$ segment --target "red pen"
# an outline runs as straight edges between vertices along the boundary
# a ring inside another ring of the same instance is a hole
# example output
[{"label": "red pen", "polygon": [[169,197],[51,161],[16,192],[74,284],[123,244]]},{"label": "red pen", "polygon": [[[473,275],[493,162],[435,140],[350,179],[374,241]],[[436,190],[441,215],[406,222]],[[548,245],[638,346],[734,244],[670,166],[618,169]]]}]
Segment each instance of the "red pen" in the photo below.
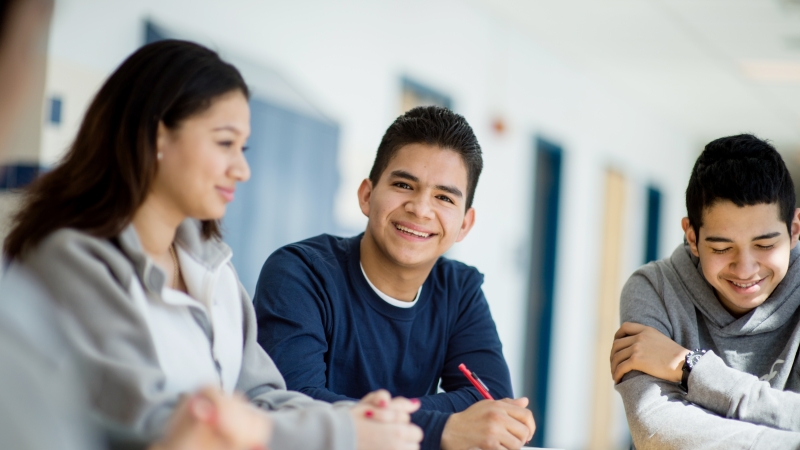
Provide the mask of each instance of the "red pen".
[{"label": "red pen", "polygon": [[485,399],[494,400],[494,399],[489,393],[489,389],[480,379],[476,373],[472,372],[462,363],[458,367],[467,378],[472,384],[481,394]]}]

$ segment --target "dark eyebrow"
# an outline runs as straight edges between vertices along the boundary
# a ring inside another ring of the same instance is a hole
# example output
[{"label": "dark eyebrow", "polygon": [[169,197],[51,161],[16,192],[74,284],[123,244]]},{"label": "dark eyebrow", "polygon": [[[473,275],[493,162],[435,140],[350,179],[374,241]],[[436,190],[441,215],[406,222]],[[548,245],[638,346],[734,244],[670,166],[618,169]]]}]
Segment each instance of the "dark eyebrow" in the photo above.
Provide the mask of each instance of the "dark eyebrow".
[{"label": "dark eyebrow", "polygon": [[[733,240],[726,238],[713,236],[709,236],[705,238],[706,243],[707,242],[732,243]],[[754,237],[751,241],[755,241],[774,238],[780,236],[781,232],[774,232]]]},{"label": "dark eyebrow", "polygon": [[401,170],[396,170],[392,172],[391,173],[392,178],[393,177],[405,179],[415,182],[419,182],[419,179],[415,176],[405,171]]},{"label": "dark eyebrow", "polygon": [[752,241],[754,241],[768,239],[774,238],[780,236],[781,232],[771,232],[773,233],[769,233],[762,235],[758,236],[752,239]]},{"label": "dark eyebrow", "polygon": [[460,198],[464,197],[463,196],[462,192],[457,188],[453,186],[438,185],[434,187],[439,190],[444,191]]},{"label": "dark eyebrow", "polygon": [[[393,177],[405,179],[415,182],[419,182],[419,178],[403,170],[396,170],[391,172],[391,176]],[[460,198],[464,198],[461,190],[454,186],[438,185],[434,188],[438,190],[444,191]]]}]

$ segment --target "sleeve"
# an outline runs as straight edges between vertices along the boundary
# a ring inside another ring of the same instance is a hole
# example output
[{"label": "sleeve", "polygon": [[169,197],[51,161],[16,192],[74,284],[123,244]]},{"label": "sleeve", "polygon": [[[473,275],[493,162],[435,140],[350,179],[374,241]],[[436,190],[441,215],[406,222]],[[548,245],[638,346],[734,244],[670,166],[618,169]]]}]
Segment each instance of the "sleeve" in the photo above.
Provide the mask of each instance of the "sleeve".
[{"label": "sleeve", "polygon": [[165,376],[159,366],[154,345],[147,330],[145,319],[133,303],[125,286],[129,284],[132,271],[115,271],[110,267],[130,267],[130,263],[110,242],[92,238],[71,230],[61,230],[48,237],[26,256],[22,264],[45,288],[63,312],[64,335],[74,350],[87,387],[92,408],[99,414],[144,435],[156,435],[160,433],[178,399],[164,392]]},{"label": "sleeve", "polygon": [[[670,448],[715,449],[758,449],[800,448],[800,433],[785,431],[723,417],[686,399],[680,385],[658,379],[637,371],[627,373],[616,387],[622,398],[634,444],[638,450]],[[622,321],[630,321],[653,327],[670,337],[674,337],[662,299],[651,280],[656,277],[648,277],[640,270],[629,279],[622,291],[620,311]]]},{"label": "sleeve", "polygon": [[447,343],[447,350],[441,376],[441,387],[445,392],[420,398],[423,410],[414,415],[422,415],[414,420],[424,429],[426,436],[424,444],[435,443],[436,447],[424,445],[424,448],[438,448],[444,427],[451,413],[456,413],[464,410],[483,398],[457,367],[463,363],[480,377],[495,400],[513,397],[509,369],[502,353],[502,346],[488,304],[481,287],[484,277],[474,269],[470,269],[465,278],[453,328]]},{"label": "sleeve", "polygon": [[621,394],[634,444],[638,450],[659,449],[717,449],[721,450],[750,449],[800,449],[800,433],[779,430],[722,417],[691,403],[683,400],[683,392],[676,384],[668,382],[640,373],[636,373],[616,386],[617,391]]},{"label": "sleeve", "polygon": [[0,292],[0,390],[0,438],[3,448],[24,449],[100,450],[101,446],[90,420],[78,368],[61,333],[60,323],[54,306],[45,295],[30,288],[34,286],[26,276],[21,284],[20,275],[13,267],[5,275]]},{"label": "sleeve", "polygon": [[328,340],[326,330],[327,318],[330,308],[324,283],[298,248],[283,247],[271,255],[263,266],[256,288],[254,301],[258,330],[258,343],[276,362],[290,388],[297,390],[317,399],[330,402],[350,399],[327,390],[327,364],[325,359],[328,348]]},{"label": "sleeve", "polygon": [[275,363],[257,341],[258,330],[253,305],[243,287],[240,285],[243,306],[245,339],[242,368],[236,389],[244,392],[250,401],[262,408],[270,411],[273,422],[273,436],[270,446],[274,448],[292,450],[347,450],[356,448],[356,432],[349,410],[352,405],[346,397],[338,396],[327,401],[336,402],[333,406],[329,403],[315,400],[307,395],[286,389],[286,383]]},{"label": "sleeve", "polygon": [[496,399],[513,397],[509,370],[502,352],[502,346],[488,304],[481,287],[484,278],[477,271],[473,271],[465,282],[463,299],[460,303],[454,327],[447,344],[447,351],[442,376],[442,388],[448,394],[431,396],[431,403],[437,405],[439,410],[448,410],[447,402],[452,403],[451,409],[455,412],[462,410],[483,398],[458,368],[462,362],[472,371],[476,373],[487,386],[491,395]]},{"label": "sleeve", "polygon": [[686,397],[687,401],[700,405],[724,417],[784,430],[800,432],[800,393],[772,388],[768,381],[760,381],[756,376],[728,367],[714,352],[707,352],[692,370],[688,382],[689,389]]}]

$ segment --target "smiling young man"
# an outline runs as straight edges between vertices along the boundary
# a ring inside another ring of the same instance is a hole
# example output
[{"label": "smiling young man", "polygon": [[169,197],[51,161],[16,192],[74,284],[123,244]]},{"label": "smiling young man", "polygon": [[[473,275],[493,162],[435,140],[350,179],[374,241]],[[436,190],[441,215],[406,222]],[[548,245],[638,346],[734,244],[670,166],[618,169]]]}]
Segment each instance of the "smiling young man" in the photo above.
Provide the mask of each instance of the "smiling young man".
[{"label": "smiling young man", "polygon": [[687,217],[681,220],[686,239],[669,258],[646,265],[633,274],[623,289],[621,300],[622,328],[616,333],[611,358],[611,370],[624,404],[636,448],[722,448],[727,449],[800,448],[800,363],[797,359],[800,344],[800,249],[796,246],[800,235],[800,210],[795,209],[795,187],[780,155],[771,145],[749,134],[718,139],[708,144],[694,166],[686,193]]},{"label": "smiling young man", "polygon": [[[385,132],[369,177],[357,190],[360,208],[369,221],[363,234],[348,239],[323,235],[283,247],[270,256],[262,269],[255,295],[260,343],[280,368],[289,388],[329,402],[358,398],[375,389],[384,388],[394,395],[420,399],[422,408],[411,417],[426,433],[422,446],[427,449],[519,448],[532,437],[535,427],[531,413],[526,409],[527,399],[512,400],[510,377],[496,329],[481,287],[483,276],[474,268],[442,256],[449,248],[466,237],[476,220],[472,201],[483,163],[480,147],[470,126],[461,116],[441,107],[419,107],[399,117]],[[497,401],[484,400],[457,367],[462,363],[479,375]]]}]

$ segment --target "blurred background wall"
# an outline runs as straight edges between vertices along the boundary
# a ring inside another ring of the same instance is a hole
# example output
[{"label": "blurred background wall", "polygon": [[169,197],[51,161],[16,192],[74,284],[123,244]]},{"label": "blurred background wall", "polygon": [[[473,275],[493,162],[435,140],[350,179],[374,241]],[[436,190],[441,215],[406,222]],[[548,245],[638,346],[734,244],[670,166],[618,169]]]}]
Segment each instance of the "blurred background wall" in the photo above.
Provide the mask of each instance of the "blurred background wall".
[{"label": "blurred background wall", "polygon": [[15,147],[13,164],[3,167],[0,197],[0,231],[4,230],[19,196],[18,189],[39,172],[54,164],[69,146],[91,96],[121,61],[145,42],[167,37],[191,39],[212,47],[240,68],[252,89],[253,134],[247,156],[254,170],[251,180],[240,189],[225,221],[226,239],[235,251],[234,263],[251,293],[262,263],[277,246],[324,232],[350,235],[362,232],[365,222],[356,200],[356,187],[367,175],[383,132],[396,116],[414,105],[434,103],[451,107],[470,121],[484,150],[485,169],[476,193],[477,223],[468,238],[447,254],[475,266],[485,274],[484,289],[501,337],[517,395],[530,395],[538,427],[536,444],[564,448],[626,448],[629,440],[622,408],[609,374],[608,357],[613,333],[618,326],[618,296],[622,283],[638,265],[668,255],[683,240],[678,221],[684,214],[683,194],[693,162],[705,143],[716,137],[750,131],[773,141],[793,169],[800,166],[800,5],[797,0],[409,0],[403,1],[241,0],[59,0],[49,38],[45,96],[19,134],[28,137]]}]

